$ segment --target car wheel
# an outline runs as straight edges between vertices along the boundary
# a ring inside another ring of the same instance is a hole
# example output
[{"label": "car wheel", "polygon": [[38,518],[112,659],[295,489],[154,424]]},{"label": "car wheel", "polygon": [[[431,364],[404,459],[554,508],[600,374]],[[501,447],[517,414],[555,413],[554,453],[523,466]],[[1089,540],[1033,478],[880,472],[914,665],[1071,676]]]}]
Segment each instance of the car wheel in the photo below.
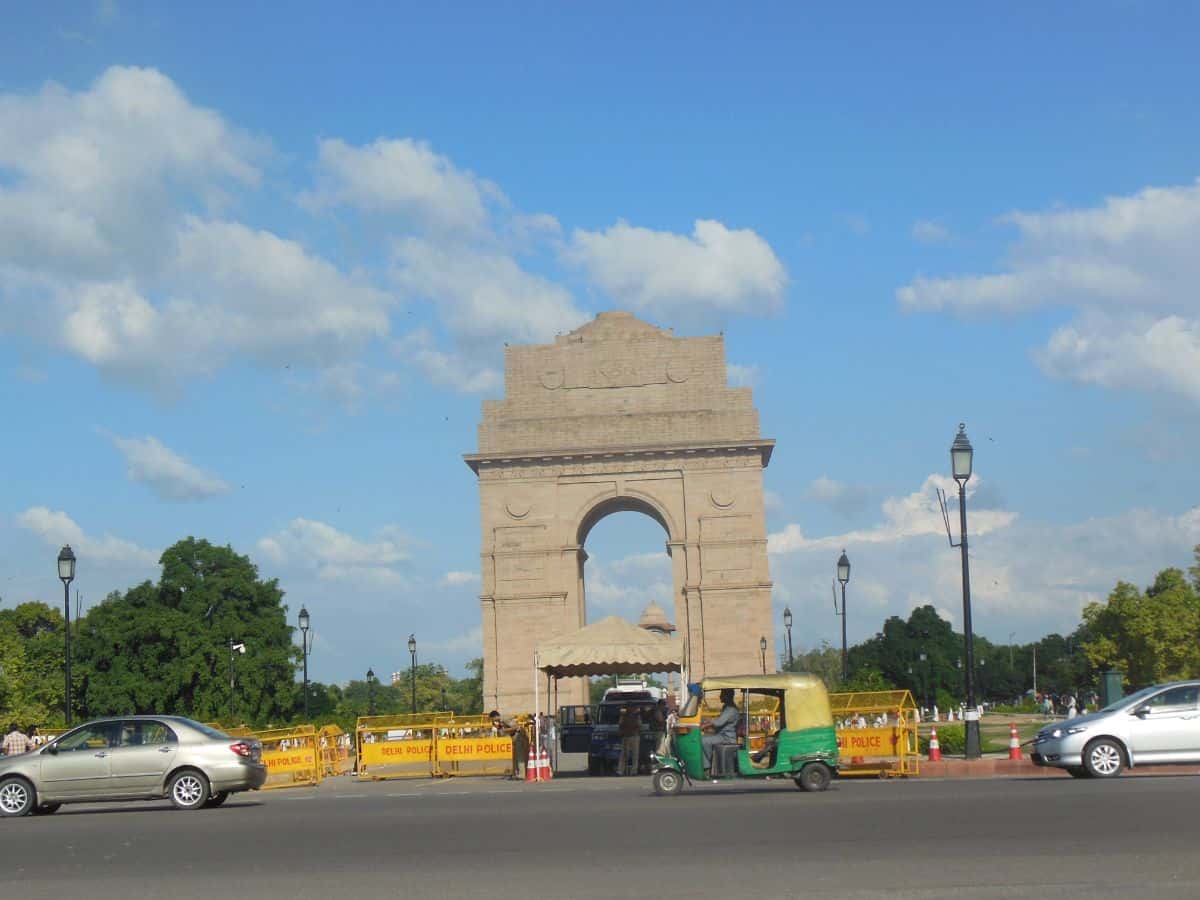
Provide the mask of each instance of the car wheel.
[{"label": "car wheel", "polygon": [[35,793],[29,782],[20,777],[9,777],[0,782],[0,816],[10,817],[23,816],[31,812],[35,804]]},{"label": "car wheel", "polygon": [[666,796],[679,794],[683,786],[683,780],[679,772],[671,769],[660,769],[653,775],[653,788],[657,794]]},{"label": "car wheel", "polygon": [[1091,776],[1087,769],[1082,766],[1071,766],[1066,768],[1069,775],[1075,778],[1090,778]]},{"label": "car wheel", "polygon": [[193,769],[187,769],[177,773],[171,778],[168,788],[168,794],[175,807],[182,810],[192,810],[202,808],[209,799],[209,788],[207,780],[203,774]]},{"label": "car wheel", "polygon": [[1086,746],[1083,756],[1085,769],[1091,777],[1104,778],[1109,778],[1118,776],[1124,768],[1125,762],[1123,749],[1117,742],[1106,738],[1102,738],[1093,741]]},{"label": "car wheel", "polygon": [[797,787],[806,792],[819,792],[824,791],[829,787],[832,777],[830,769],[821,762],[813,762],[805,765],[801,770],[800,774],[795,780]]},{"label": "car wheel", "polygon": [[32,811],[32,815],[50,815],[56,812],[61,807],[61,803],[44,803],[35,807]]},{"label": "car wheel", "polygon": [[212,794],[204,805],[209,808],[213,808],[218,807],[226,801],[230,795],[230,792],[225,791]]}]

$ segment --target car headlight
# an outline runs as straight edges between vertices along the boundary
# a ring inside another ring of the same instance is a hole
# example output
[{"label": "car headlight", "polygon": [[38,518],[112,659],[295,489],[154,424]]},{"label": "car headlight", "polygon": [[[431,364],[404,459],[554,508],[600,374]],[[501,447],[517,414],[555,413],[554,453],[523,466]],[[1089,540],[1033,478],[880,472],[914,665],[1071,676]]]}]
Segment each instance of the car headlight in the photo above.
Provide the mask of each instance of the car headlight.
[{"label": "car headlight", "polygon": [[1062,737],[1064,732],[1062,728],[1053,728],[1049,733],[1049,737],[1054,739],[1058,739]]}]

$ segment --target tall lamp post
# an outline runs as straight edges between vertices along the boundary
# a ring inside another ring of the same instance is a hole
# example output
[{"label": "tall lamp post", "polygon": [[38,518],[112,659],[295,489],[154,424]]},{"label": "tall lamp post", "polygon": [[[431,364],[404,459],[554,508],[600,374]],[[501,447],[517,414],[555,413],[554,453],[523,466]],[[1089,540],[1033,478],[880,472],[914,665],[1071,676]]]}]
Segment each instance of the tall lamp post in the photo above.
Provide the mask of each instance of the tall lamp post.
[{"label": "tall lamp post", "polygon": [[762,636],[759,643],[761,659],[762,673],[766,675],[766,659],[767,639],[763,636]]},{"label": "tall lamp post", "polygon": [[366,674],[368,698],[368,716],[375,716],[375,711],[374,689],[375,679],[375,675],[373,668],[369,668]]},{"label": "tall lamp post", "polygon": [[298,616],[299,626],[302,633],[303,677],[303,706],[306,723],[309,719],[309,686],[307,662],[307,658],[310,648],[308,633],[310,625],[310,615],[303,605]]},{"label": "tall lamp post", "polygon": [[786,633],[788,668],[790,672],[793,664],[792,633],[792,629],[793,617],[789,607],[785,607],[783,617]]},{"label": "tall lamp post", "polygon": [[230,727],[236,726],[235,701],[235,654],[245,654],[246,647],[244,642],[230,638],[228,642],[229,652],[229,676],[230,682],[229,699]]},{"label": "tall lamp post", "polygon": [[408,641],[408,647],[411,659],[411,667],[410,671],[411,675],[411,712],[415,714],[416,700],[416,679],[417,643],[415,639],[415,635],[410,634]]},{"label": "tall lamp post", "polygon": [[76,558],[70,546],[66,544],[61,550],[57,560],[58,575],[64,586],[64,616],[65,620],[64,641],[65,683],[65,723],[68,728],[72,726],[72,702],[71,653],[70,638],[71,634],[70,617],[70,584],[75,576]]},{"label": "tall lamp post", "polygon": [[965,730],[965,754],[967,759],[976,759],[981,757],[981,747],[978,710],[975,691],[973,630],[971,613],[967,523],[965,485],[972,475],[973,459],[973,449],[965,432],[965,424],[960,423],[958,432],[950,448],[953,477],[959,488],[960,546],[962,574],[965,680],[967,703]]},{"label": "tall lamp post", "polygon": [[850,562],[844,549],[837,563],[837,579],[841,585],[842,646],[842,683],[848,682],[848,661],[847,638],[846,609],[846,585],[850,578]]}]

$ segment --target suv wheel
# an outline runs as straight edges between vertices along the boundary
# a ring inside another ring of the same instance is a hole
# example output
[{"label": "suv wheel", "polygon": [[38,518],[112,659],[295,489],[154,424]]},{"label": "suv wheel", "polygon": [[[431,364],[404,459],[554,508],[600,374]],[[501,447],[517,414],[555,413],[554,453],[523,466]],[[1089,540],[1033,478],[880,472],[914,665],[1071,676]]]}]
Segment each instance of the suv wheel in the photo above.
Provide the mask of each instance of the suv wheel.
[{"label": "suv wheel", "polygon": [[1085,747],[1083,758],[1085,769],[1090,776],[1100,778],[1109,778],[1118,776],[1124,768],[1125,763],[1124,752],[1122,748],[1116,741],[1106,738],[1101,738],[1091,742]]}]

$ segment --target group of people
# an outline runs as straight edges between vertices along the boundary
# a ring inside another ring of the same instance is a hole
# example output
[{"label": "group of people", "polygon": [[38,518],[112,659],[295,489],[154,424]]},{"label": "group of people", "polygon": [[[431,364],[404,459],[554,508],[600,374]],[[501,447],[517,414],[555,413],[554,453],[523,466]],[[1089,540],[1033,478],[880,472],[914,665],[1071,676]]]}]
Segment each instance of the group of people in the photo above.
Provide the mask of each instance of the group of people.
[{"label": "group of people", "polygon": [[631,705],[621,709],[617,728],[621,739],[621,747],[617,769],[617,775],[635,775],[639,773],[641,752],[641,733],[644,725],[649,727],[659,741],[666,731],[669,712],[666,700],[660,699],[653,705],[640,707]]},{"label": "group of people", "polygon": [[512,741],[512,753],[511,770],[505,777],[509,780],[520,780],[524,777],[523,773],[528,764],[528,758],[533,725],[535,716],[520,716],[511,723],[503,719],[498,710],[493,709],[488,714],[492,724],[492,735],[498,737],[509,736]]}]

